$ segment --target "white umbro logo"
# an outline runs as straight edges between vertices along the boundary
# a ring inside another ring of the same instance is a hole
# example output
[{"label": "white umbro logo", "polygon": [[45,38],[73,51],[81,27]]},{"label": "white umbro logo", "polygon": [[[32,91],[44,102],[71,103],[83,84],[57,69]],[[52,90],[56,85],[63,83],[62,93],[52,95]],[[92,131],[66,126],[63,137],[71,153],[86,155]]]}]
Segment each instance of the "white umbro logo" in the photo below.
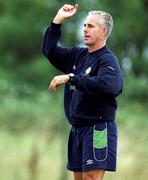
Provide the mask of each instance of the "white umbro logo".
[{"label": "white umbro logo", "polygon": [[90,159],[86,161],[86,164],[89,165],[94,163],[93,160]]}]

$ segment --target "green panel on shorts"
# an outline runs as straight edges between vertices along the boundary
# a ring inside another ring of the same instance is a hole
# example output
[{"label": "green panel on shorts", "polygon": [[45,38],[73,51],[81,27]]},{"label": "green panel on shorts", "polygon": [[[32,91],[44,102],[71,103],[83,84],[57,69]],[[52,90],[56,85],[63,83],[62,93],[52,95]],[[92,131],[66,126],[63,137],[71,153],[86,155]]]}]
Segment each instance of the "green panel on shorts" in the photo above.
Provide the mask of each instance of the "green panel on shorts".
[{"label": "green panel on shorts", "polygon": [[94,129],[93,140],[93,144],[94,148],[97,148],[98,149],[107,147],[107,129],[105,129],[101,131],[95,130]]}]

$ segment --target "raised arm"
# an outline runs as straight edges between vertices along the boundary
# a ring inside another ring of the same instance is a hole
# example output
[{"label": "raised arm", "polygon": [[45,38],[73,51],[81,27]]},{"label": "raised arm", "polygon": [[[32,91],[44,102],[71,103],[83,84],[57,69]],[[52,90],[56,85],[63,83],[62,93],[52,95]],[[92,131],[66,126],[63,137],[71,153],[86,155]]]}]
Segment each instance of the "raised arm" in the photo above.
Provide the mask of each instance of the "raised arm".
[{"label": "raised arm", "polygon": [[60,8],[57,14],[53,20],[53,21],[47,29],[44,36],[42,47],[42,51],[43,53],[53,66],[64,73],[68,73],[68,70],[72,65],[75,59],[76,52],[76,48],[63,48],[57,45],[57,43],[61,35],[61,24],[64,23],[65,20],[73,16],[76,12],[78,8],[78,7],[77,3],[75,6],[66,4],[61,8]]}]

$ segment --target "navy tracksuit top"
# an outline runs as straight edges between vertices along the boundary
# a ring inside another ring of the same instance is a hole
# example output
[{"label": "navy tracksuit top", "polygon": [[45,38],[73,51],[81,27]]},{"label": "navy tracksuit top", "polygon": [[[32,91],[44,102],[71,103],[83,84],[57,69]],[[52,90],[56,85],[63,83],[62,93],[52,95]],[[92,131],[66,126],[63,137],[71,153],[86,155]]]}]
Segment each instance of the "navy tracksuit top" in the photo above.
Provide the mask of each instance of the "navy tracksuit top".
[{"label": "navy tracksuit top", "polygon": [[92,125],[97,123],[111,121],[115,120],[115,116],[117,107],[117,103],[116,98],[122,91],[123,81],[121,72],[118,61],[115,55],[105,46],[102,48],[90,53],[88,52],[88,48],[72,47],[74,48],[64,48],[57,45],[57,43],[61,35],[61,25],[52,23],[47,29],[43,41],[42,50],[43,54],[47,57],[52,65],[56,68],[61,71],[65,74],[74,73],[75,75],[71,83],[65,85],[64,99],[64,107],[66,116],[69,122],[74,126],[83,126]]}]

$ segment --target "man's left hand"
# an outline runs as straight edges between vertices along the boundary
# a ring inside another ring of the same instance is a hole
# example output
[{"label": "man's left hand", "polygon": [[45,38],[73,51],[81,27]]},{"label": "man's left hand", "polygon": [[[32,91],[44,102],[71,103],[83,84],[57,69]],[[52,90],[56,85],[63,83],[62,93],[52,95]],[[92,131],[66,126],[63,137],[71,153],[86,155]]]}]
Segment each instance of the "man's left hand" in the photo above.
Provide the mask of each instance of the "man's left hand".
[{"label": "man's left hand", "polygon": [[49,90],[50,89],[54,91],[56,91],[59,85],[62,84],[66,84],[69,80],[69,78],[70,80],[69,75],[58,75],[60,76],[55,76],[51,82],[49,86]]}]

